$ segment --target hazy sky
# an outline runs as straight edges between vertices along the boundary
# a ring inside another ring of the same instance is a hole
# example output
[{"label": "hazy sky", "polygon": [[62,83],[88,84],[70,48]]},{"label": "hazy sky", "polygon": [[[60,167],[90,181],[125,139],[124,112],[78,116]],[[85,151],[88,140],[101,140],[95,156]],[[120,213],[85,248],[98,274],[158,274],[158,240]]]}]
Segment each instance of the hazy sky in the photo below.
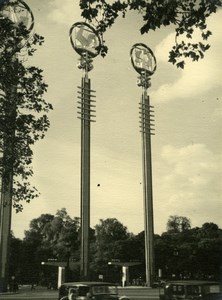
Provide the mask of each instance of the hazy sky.
[{"label": "hazy sky", "polygon": [[[126,19],[119,19],[113,27],[105,35],[106,42],[109,47],[109,52],[105,59],[98,57],[94,59],[94,68],[89,74],[92,81],[92,89],[97,91],[96,123],[92,123],[91,130],[91,228],[102,219],[115,217],[126,226],[130,232],[137,233],[144,229],[143,205],[141,135],[139,131],[139,112],[138,105],[141,95],[141,89],[136,85],[137,75],[130,62],[129,52],[134,43],[143,42],[153,50],[157,60],[157,69],[151,80],[152,85],[149,91],[151,102],[155,107],[155,134],[152,138],[154,225],[154,233],[162,233],[166,228],[169,215],[178,215],[190,218],[192,227],[199,226],[206,222],[213,222],[222,227],[221,183],[222,173],[221,129],[222,105],[222,34],[221,27],[222,11],[209,18],[208,24],[213,33],[209,41],[211,48],[205,55],[205,59],[197,63],[187,62],[185,70],[179,70],[168,62],[168,52],[174,41],[173,28],[164,28],[142,36],[138,33],[141,21],[135,12],[129,14]],[[77,0],[26,0],[35,17],[35,31],[45,37],[45,43],[27,63],[43,68],[45,80],[49,85],[45,98],[54,105],[54,109],[49,115],[51,126],[44,140],[40,141],[33,147],[34,155],[33,163],[34,175],[31,180],[41,193],[39,198],[24,206],[24,212],[17,214],[13,213],[12,229],[16,237],[23,237],[24,230],[28,230],[30,221],[44,213],[54,214],[64,206],[71,217],[80,215],[80,121],[77,117],[77,87],[81,81],[82,71],[77,68],[78,56],[71,46],[68,35],[71,25],[78,21],[82,21]]]}]

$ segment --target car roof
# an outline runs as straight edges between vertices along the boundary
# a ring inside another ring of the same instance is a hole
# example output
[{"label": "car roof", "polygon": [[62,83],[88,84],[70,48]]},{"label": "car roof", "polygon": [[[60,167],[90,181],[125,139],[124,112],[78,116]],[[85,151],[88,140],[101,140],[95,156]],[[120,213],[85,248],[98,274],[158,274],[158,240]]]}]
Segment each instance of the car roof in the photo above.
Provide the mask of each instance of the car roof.
[{"label": "car roof", "polygon": [[66,282],[61,285],[64,286],[92,286],[103,285],[105,286],[110,285],[114,286],[117,284],[107,282],[103,282],[91,281],[83,281],[81,282]]},{"label": "car roof", "polygon": [[220,283],[218,282],[212,281],[196,280],[179,280],[175,281],[170,281],[166,282],[166,285],[173,284],[188,285],[209,285],[209,284],[213,285],[217,285]]}]

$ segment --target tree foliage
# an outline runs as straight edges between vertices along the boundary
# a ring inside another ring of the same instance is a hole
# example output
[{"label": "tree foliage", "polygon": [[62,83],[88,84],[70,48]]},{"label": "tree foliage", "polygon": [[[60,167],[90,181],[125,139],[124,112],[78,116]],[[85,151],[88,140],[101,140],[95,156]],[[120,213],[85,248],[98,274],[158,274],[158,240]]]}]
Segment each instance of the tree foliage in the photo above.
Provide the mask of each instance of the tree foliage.
[{"label": "tree foliage", "polygon": [[[143,20],[143,25],[140,29],[141,34],[147,33],[151,30],[155,30],[164,26],[174,25],[175,30],[175,42],[169,54],[169,62],[180,68],[184,68],[185,58],[189,58],[196,61],[204,57],[204,52],[209,49],[210,45],[206,41],[212,33],[207,27],[207,19],[211,14],[215,13],[222,4],[221,0],[188,0],[184,1],[178,0],[129,0],[125,1],[117,0],[111,3],[107,0],[80,0],[80,7],[82,11],[82,16],[96,27],[97,32],[102,36],[103,43],[101,51],[102,56],[106,55],[108,49],[103,38],[103,35],[107,29],[112,27],[119,15],[124,17],[128,11],[133,10],[140,14]],[[197,30],[201,31],[201,37],[199,42],[192,42],[193,33]]]},{"label": "tree foliage", "polygon": [[117,253],[115,251],[119,245],[119,241],[123,241],[127,239],[129,235],[129,234],[126,227],[115,218],[109,218],[105,220],[101,219],[100,218],[100,223],[95,226],[96,247],[97,251],[97,256],[96,260],[99,261],[106,261],[116,258]]},{"label": "tree foliage", "polygon": [[[68,251],[72,250],[71,251],[71,255],[77,259],[79,259],[79,254],[78,249],[80,244],[79,241],[79,237],[80,219],[77,217],[71,218],[68,214],[65,208],[62,209],[57,211],[57,212],[50,221],[45,223],[44,227],[42,229],[42,233],[44,237],[44,244],[52,250],[53,256],[59,259],[64,259],[67,257]],[[71,247],[71,249],[67,249]]]},{"label": "tree foliage", "polygon": [[[60,261],[67,261],[67,242],[70,246],[70,260],[80,261],[79,224],[79,218],[71,218],[67,213],[65,209],[60,209],[55,215],[47,214],[43,214],[39,217],[31,221],[29,230],[25,231],[25,237],[22,241],[12,236],[10,266],[10,274],[16,276],[18,281],[22,283],[37,283],[46,284],[50,281],[57,281],[56,268],[47,265],[41,266],[41,262],[51,259],[56,259]],[[159,235],[154,235],[155,259],[155,268],[157,276],[158,269],[162,269],[162,278],[167,280],[184,278],[197,279],[219,279],[222,254],[222,230],[215,223],[205,223],[201,227],[189,228],[175,231],[169,230]],[[121,282],[122,271],[120,266],[114,262],[139,262],[142,264],[130,267],[130,282],[137,282],[133,279],[145,279],[145,236],[143,231],[136,235],[128,232],[127,227],[125,226],[115,218],[108,218],[99,222],[91,231],[90,252],[90,274],[91,280],[98,280],[98,275],[103,274],[104,281]],[[70,277],[77,279],[79,275],[79,269],[71,271]],[[177,219],[178,216],[170,216],[169,220],[173,219]],[[179,217],[185,220],[190,220],[185,217]]]},{"label": "tree foliage", "polygon": [[191,229],[191,221],[186,217],[174,215],[175,216],[170,216],[167,223],[167,231],[169,232],[176,233],[183,232],[187,230]]},{"label": "tree foliage", "polygon": [[94,280],[98,279],[98,274],[104,274],[104,280],[112,282],[121,282],[121,278],[122,270],[120,266],[115,264],[116,261],[127,262],[140,260],[142,264],[136,269],[131,271],[132,276],[139,277],[141,273],[141,266],[143,267],[143,263],[145,259],[144,254],[144,235],[136,237],[128,231],[127,227],[123,225],[120,221],[115,218],[109,218],[105,219],[100,219],[99,224],[95,224],[95,237],[94,242],[91,243],[91,262],[90,266],[92,278]]},{"label": "tree foliage", "polygon": [[11,249],[10,270],[10,274],[16,276],[18,282],[23,283],[37,283],[45,285],[49,284],[49,282],[57,283],[57,267],[53,267],[45,265],[43,267],[40,262],[46,262],[51,260],[64,261],[66,262],[69,256],[71,260],[79,261],[80,258],[79,253],[80,249],[79,236],[79,218],[76,217],[72,218],[68,215],[64,208],[57,211],[56,215],[48,214],[42,214],[37,218],[33,219],[30,223],[29,230],[25,230],[25,236],[23,240],[15,239],[12,235],[11,240]]},{"label": "tree foliage", "polygon": [[183,278],[200,279],[210,279],[208,278],[219,280],[220,272],[222,249],[222,231],[215,223],[205,223],[201,227],[191,228],[184,231],[177,231],[177,233],[171,230],[164,233],[159,237],[155,241],[156,267],[162,269],[164,278],[172,279],[173,278],[179,279]]},{"label": "tree foliage", "polygon": [[0,150],[3,154],[0,164],[0,174],[2,178],[2,190],[6,189],[13,174],[13,205],[18,212],[23,209],[21,200],[28,202],[39,194],[36,188],[31,186],[29,179],[33,174],[32,165],[32,158],[33,152],[32,147],[36,141],[43,138],[50,125],[47,115],[52,108],[52,105],[46,102],[43,96],[47,89],[47,85],[44,81],[41,69],[27,64],[26,60],[28,56],[32,56],[36,50],[36,46],[43,44],[44,38],[36,34],[29,36],[29,33],[22,23],[17,26],[6,18],[0,18],[0,41],[1,39],[0,53]]}]

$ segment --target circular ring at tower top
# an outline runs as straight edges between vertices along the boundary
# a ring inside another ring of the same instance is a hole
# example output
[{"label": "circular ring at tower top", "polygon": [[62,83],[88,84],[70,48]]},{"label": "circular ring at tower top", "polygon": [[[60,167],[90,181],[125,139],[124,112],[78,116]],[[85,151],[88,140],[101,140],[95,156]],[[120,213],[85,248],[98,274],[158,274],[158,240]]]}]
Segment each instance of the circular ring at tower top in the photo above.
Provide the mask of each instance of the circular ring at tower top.
[{"label": "circular ring at tower top", "polygon": [[93,27],[86,23],[82,22],[76,22],[78,23],[74,23],[70,29],[69,35],[72,46],[77,53],[82,56],[86,53],[88,54],[90,58],[96,57],[99,53],[101,48],[101,41],[96,31]]},{"label": "circular ring at tower top", "polygon": [[34,17],[32,12],[28,5],[23,1],[21,0],[8,0],[10,1],[5,1],[3,5],[0,9],[0,17],[3,18],[7,18],[10,20],[17,26],[22,23],[30,33],[34,26]]},{"label": "circular ring at tower top", "polygon": [[140,75],[144,74],[144,73],[149,76],[153,75],[155,71],[157,66],[156,61],[156,59],[151,49],[144,44],[141,43],[137,43],[132,46],[130,53],[131,61],[134,68]]}]

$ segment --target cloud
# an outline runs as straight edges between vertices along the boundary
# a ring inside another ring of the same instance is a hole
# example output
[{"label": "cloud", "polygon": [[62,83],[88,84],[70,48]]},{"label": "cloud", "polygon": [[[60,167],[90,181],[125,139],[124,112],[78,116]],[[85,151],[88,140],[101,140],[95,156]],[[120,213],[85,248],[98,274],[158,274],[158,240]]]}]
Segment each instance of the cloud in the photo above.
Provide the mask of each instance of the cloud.
[{"label": "cloud", "polygon": [[175,214],[185,216],[191,219],[193,226],[200,226],[206,222],[213,222],[221,226],[221,200],[222,188],[221,184],[222,168],[222,155],[215,154],[203,144],[194,144],[179,148],[169,145],[164,146],[161,154],[162,162],[165,167],[165,172],[159,180],[159,184],[157,192],[156,198],[162,201],[162,205],[157,207],[158,215],[161,210],[161,215],[165,215],[168,220],[167,211],[171,216]]},{"label": "cloud", "polygon": [[81,21],[80,19],[81,13],[79,7],[79,5],[75,4],[75,1],[71,0],[63,0],[61,3],[61,0],[55,0],[51,1],[51,10],[48,16],[48,18],[58,24],[67,25],[72,25],[74,22]]},{"label": "cloud", "polygon": [[[221,85],[222,70],[220,66],[221,56],[221,46],[222,32],[219,30],[222,16],[222,11],[217,11],[219,12],[209,18],[208,26],[211,31],[212,29],[213,35],[209,41],[211,48],[205,54],[205,58],[197,62],[187,61],[184,69],[181,73],[176,70],[170,70],[170,72],[178,72],[178,78],[173,82],[167,82],[159,87],[157,90],[152,93],[152,97],[157,101],[165,102],[175,100],[180,98],[184,98],[188,99],[205,93]],[[168,54],[174,42],[174,33],[171,33],[162,41],[157,46],[154,52],[157,58],[158,63],[168,62]],[[195,40],[191,41],[195,43]]]}]

